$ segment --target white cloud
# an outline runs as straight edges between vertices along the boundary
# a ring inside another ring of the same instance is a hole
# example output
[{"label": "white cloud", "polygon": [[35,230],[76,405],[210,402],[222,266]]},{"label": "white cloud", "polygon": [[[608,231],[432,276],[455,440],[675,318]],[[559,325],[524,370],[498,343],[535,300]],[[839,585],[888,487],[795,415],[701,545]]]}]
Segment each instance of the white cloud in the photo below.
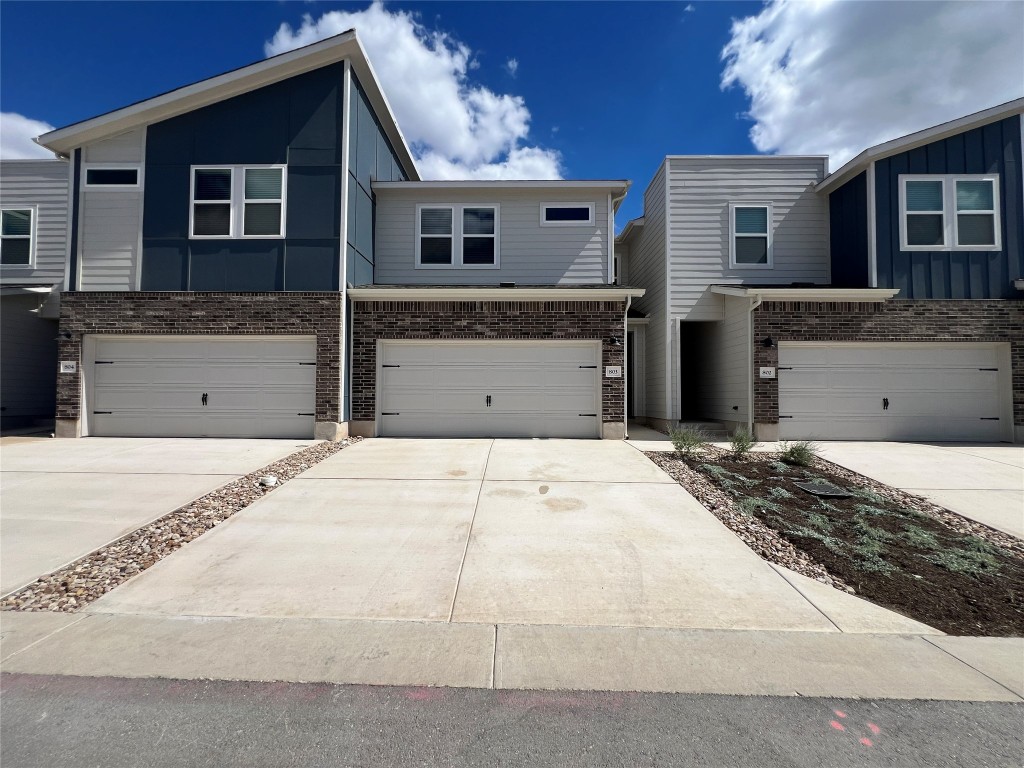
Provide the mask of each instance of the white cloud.
[{"label": "white cloud", "polygon": [[522,97],[497,93],[470,80],[467,73],[473,69],[473,53],[468,46],[443,32],[428,29],[407,11],[389,11],[377,0],[365,9],[357,12],[330,11],[315,19],[307,13],[297,30],[284,23],[264,48],[268,57],[355,28],[380,80],[402,130],[411,144],[423,178],[526,178],[560,178],[560,154],[556,151],[528,145],[530,113]]},{"label": "white cloud", "polygon": [[692,13],[696,10],[694,5],[692,3],[685,5],[684,11],[688,13]]},{"label": "white cloud", "polygon": [[29,118],[14,112],[2,112],[0,116],[0,159],[18,159],[53,158],[55,154],[32,142],[34,138],[55,128],[47,123]]},{"label": "white cloud", "polygon": [[829,154],[833,171],[863,149],[1024,95],[1024,3],[1015,0],[984,2],[855,2],[773,0],[757,15],[733,21],[731,40],[723,50],[723,88],[739,84],[750,98],[751,140],[763,152]]},{"label": "white cloud", "polygon": [[509,73],[512,77],[516,76],[519,66],[519,61],[515,58],[510,58],[506,63],[506,68]]}]

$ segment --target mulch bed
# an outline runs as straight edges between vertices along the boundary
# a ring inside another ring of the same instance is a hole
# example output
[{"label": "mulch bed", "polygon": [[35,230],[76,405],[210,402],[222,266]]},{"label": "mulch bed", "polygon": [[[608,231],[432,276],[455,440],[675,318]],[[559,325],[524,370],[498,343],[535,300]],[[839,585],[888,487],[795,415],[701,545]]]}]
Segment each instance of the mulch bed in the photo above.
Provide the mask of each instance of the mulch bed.
[{"label": "mulch bed", "polygon": [[[39,579],[2,599],[0,610],[75,612],[156,563],[311,467],[361,439],[353,437],[340,442],[319,442],[229,483],[68,565]],[[276,478],[276,484],[264,485],[260,479],[269,476]]]},{"label": "mulch bed", "polygon": [[[684,460],[669,453],[647,454],[692,492],[729,526],[726,516],[756,522],[824,570],[825,578],[755,549],[763,557],[844,589],[945,632],[959,635],[1024,636],[1024,542],[818,458],[807,468],[781,463],[777,454],[750,454],[739,460],[724,451],[714,449]],[[795,486],[797,482],[825,480],[853,494],[847,498],[822,498]]]}]

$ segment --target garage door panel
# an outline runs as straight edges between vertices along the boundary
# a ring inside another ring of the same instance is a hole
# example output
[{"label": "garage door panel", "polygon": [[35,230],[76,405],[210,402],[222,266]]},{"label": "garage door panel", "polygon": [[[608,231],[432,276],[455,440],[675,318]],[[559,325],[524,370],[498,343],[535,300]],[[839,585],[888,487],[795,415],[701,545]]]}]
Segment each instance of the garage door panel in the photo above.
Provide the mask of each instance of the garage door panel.
[{"label": "garage door panel", "polygon": [[525,343],[496,341],[476,344],[454,343],[382,344],[379,401],[382,434],[395,436],[592,437],[599,436],[599,379],[595,361],[600,357],[599,343],[566,344],[537,342]]},{"label": "garage door panel", "polygon": [[[90,367],[90,433],[114,436],[179,436],[308,438],[313,434],[316,378],[315,365],[301,364],[315,361],[315,339],[307,337],[253,338],[228,338],[131,337],[95,340],[96,363]],[[206,405],[201,404],[204,392],[208,396]]]},{"label": "garage door panel", "polygon": [[881,345],[847,343],[782,345],[779,350],[779,430],[781,439],[952,440],[996,441],[1004,437],[1001,422],[1000,374],[998,346],[985,343],[957,344],[896,343]]}]

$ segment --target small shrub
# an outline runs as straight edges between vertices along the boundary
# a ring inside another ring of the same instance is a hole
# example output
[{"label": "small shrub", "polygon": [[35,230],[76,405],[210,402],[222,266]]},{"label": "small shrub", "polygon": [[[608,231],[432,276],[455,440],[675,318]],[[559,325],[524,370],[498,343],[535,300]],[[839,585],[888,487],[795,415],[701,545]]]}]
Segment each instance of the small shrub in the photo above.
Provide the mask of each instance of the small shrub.
[{"label": "small shrub", "polygon": [[807,514],[807,519],[810,525],[819,530],[828,531],[834,527],[834,524],[831,519],[826,516],[816,512],[811,512]]},{"label": "small shrub", "polygon": [[773,487],[767,493],[774,499],[789,499],[793,498],[793,494],[781,487]]},{"label": "small shrub", "polygon": [[893,514],[892,512],[883,508],[867,504],[858,504],[854,506],[854,510],[860,515],[873,516],[887,516]]},{"label": "small shrub", "polygon": [[922,549],[934,550],[939,549],[940,543],[934,534],[915,525],[909,524],[904,526],[903,539],[908,543]]},{"label": "small shrub", "polygon": [[758,443],[754,438],[749,429],[745,427],[739,427],[733,433],[730,439],[734,457],[739,459],[752,450]]},{"label": "small shrub", "polygon": [[783,442],[781,445],[782,449],[780,455],[781,462],[785,464],[804,467],[812,466],[813,462],[818,457],[819,448],[815,443],[808,441],[801,441],[793,443]]},{"label": "small shrub", "polygon": [[672,428],[669,432],[669,436],[677,455],[681,457],[690,458],[706,448],[708,441],[707,433],[701,428]]},{"label": "small shrub", "polygon": [[886,499],[875,491],[865,487],[851,486],[850,491],[854,496],[858,497],[877,505],[886,503]]},{"label": "small shrub", "polygon": [[970,550],[946,550],[935,554],[926,556],[925,559],[951,572],[973,576],[999,573],[999,564],[995,557],[989,553]]},{"label": "small shrub", "polygon": [[772,461],[768,464],[773,470],[783,475],[787,473],[789,469],[788,465],[780,461]]}]

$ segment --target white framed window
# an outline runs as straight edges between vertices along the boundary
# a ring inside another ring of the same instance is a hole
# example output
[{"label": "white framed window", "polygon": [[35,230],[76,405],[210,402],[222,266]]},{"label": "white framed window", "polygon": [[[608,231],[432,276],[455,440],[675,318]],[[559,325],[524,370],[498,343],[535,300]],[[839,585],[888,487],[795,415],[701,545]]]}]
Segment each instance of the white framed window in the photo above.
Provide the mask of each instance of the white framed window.
[{"label": "white framed window", "polygon": [[467,203],[463,204],[417,204],[416,255],[416,269],[496,269],[500,265],[499,242],[499,205]]},{"label": "white framed window", "polygon": [[540,203],[540,226],[586,226],[595,224],[595,203]]},{"label": "white framed window", "polygon": [[33,205],[0,209],[0,264],[4,267],[24,267],[33,265],[35,252],[35,226],[37,210]]},{"label": "white framed window", "polygon": [[248,165],[244,166],[193,166],[191,170],[190,219],[190,237],[197,239],[238,238],[283,238],[285,234],[287,183],[287,167],[282,165]]},{"label": "white framed window", "polygon": [[730,268],[747,269],[768,269],[773,267],[772,220],[772,203],[729,203],[730,234]]},{"label": "white framed window", "polygon": [[85,189],[133,189],[140,187],[140,167],[136,165],[87,165],[84,168],[82,184]]},{"label": "white framed window", "polygon": [[974,251],[1001,250],[1001,236],[998,175],[916,174],[901,174],[899,178],[900,245],[904,251]]}]

